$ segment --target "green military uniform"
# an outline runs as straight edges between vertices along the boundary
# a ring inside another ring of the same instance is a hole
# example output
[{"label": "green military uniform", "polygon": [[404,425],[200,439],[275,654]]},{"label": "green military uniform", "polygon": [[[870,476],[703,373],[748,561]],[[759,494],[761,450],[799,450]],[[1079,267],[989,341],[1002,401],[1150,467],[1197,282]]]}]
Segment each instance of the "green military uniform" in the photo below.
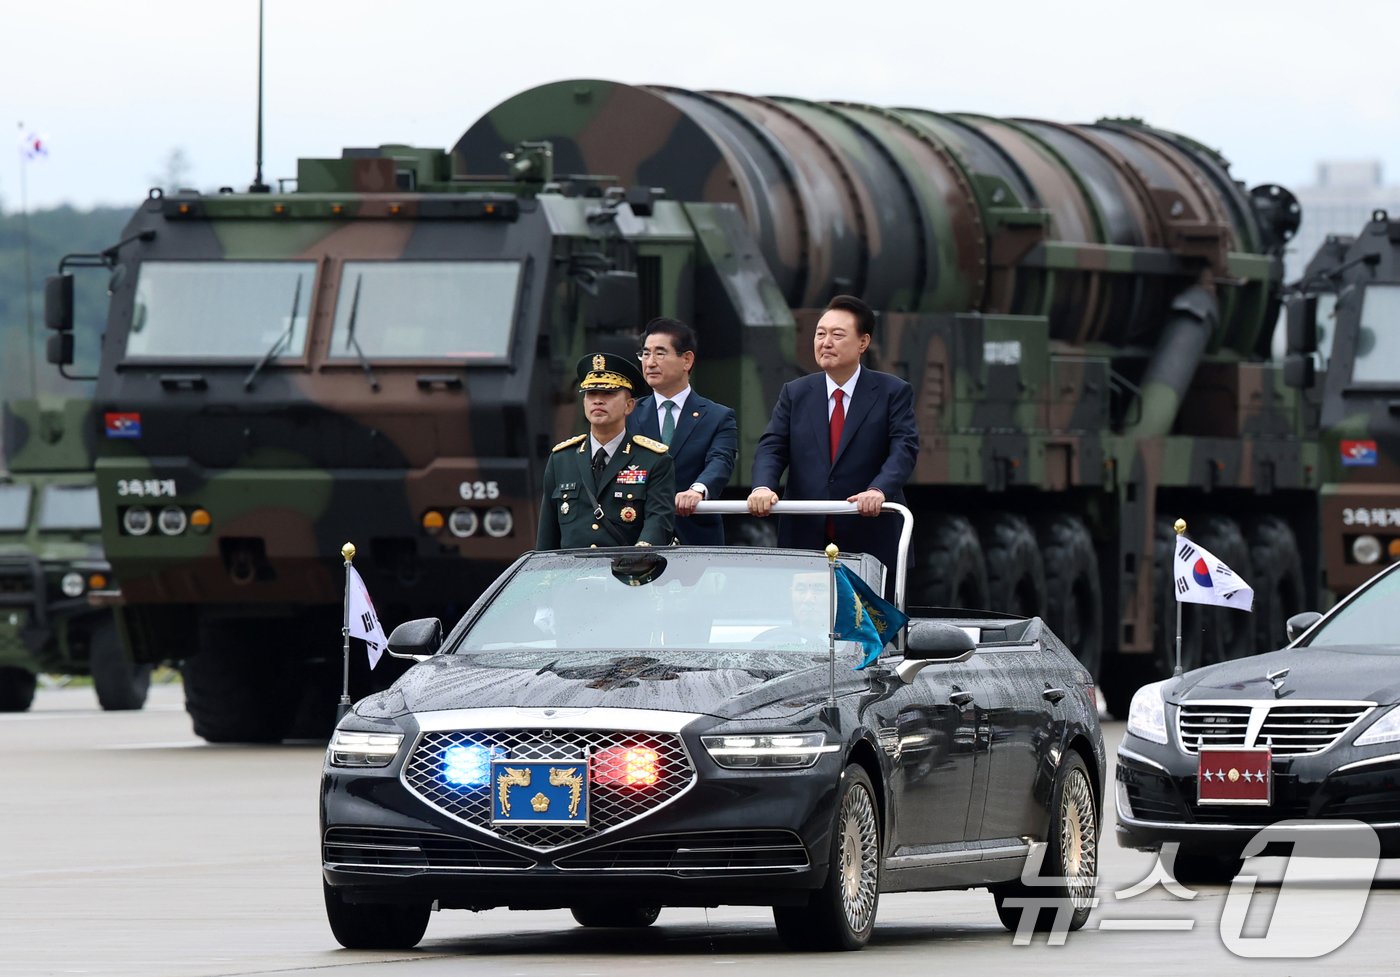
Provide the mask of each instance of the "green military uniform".
[{"label": "green military uniform", "polygon": [[[631,545],[669,545],[673,540],[675,501],[675,464],[664,443],[636,434],[624,438],[600,472],[593,471],[589,434],[580,434],[555,446],[546,464],[536,549]],[[633,397],[646,386],[638,367],[623,357],[600,353],[583,357],[578,364],[580,390],[624,389]]]}]

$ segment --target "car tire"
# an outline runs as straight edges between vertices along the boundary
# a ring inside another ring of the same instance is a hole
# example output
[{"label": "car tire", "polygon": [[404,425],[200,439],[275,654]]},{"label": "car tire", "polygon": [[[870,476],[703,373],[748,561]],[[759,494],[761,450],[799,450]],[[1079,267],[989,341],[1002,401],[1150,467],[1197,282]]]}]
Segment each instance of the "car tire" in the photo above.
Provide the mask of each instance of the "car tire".
[{"label": "car tire", "polygon": [[660,910],[659,906],[620,905],[622,906],[608,906],[572,907],[570,911],[577,923],[585,927],[621,927],[638,928],[650,926],[657,920]]},{"label": "car tire", "polygon": [[1008,513],[997,513],[984,520],[979,536],[985,561],[990,609],[1014,614],[1023,617],[1044,617],[1046,610],[1046,572],[1039,544],[1028,522],[1021,516]]},{"label": "car tire", "polygon": [[1246,532],[1255,578],[1247,578],[1254,584],[1255,596],[1254,612],[1256,636],[1255,651],[1261,653],[1281,649],[1289,643],[1286,628],[1286,618],[1308,608],[1302,563],[1296,537],[1291,527],[1278,516],[1264,515],[1247,522]]},{"label": "car tire", "polygon": [[[1202,664],[1210,664],[1252,655],[1256,650],[1255,625],[1256,615],[1224,607],[1203,607],[1199,608],[1201,623]],[[1238,524],[1234,519],[1218,515],[1205,515],[1194,520],[1188,529],[1189,534],[1246,582],[1257,582],[1250,551]]]},{"label": "car tire", "polygon": [[1171,876],[1184,885],[1221,884],[1229,884],[1243,867],[1243,858],[1226,854],[1196,852],[1179,848],[1171,868]]},{"label": "car tire", "polygon": [[1067,515],[1055,515],[1041,524],[1039,538],[1043,554],[1046,603],[1045,618],[1051,628],[1098,683],[1102,666],[1104,637],[1102,589],[1097,555],[1091,535],[1081,519]]},{"label": "car tire", "polygon": [[[1037,884],[1028,885],[1020,879],[992,886],[998,917],[1008,930],[1018,932],[1024,912],[1035,912],[1034,932],[1046,932],[1056,928],[1061,906],[1069,906],[1068,931],[1084,927],[1095,899],[1098,846],[1100,834],[1099,811],[1086,765],[1078,753],[1066,752],[1055,780],[1045,858]],[[1043,905],[1047,900],[1052,900],[1057,904]]]},{"label": "car tire", "polygon": [[421,941],[430,917],[431,903],[426,902],[402,904],[359,904],[347,902],[338,891],[323,881],[324,901],[328,923],[336,940],[346,949],[368,949],[372,950],[411,949]]},{"label": "car tire", "polygon": [[98,702],[102,709],[109,711],[136,710],[143,708],[148,695],[152,667],[148,664],[136,664],[128,659],[122,647],[116,622],[109,617],[93,630],[89,647],[89,668]]},{"label": "car tire", "polygon": [[31,706],[34,698],[37,682],[37,676],[27,669],[15,667],[0,667],[0,713],[26,712]]},{"label": "car tire", "polygon": [[926,521],[928,529],[918,528],[919,540],[916,550],[917,560],[907,602],[909,606],[987,609],[989,604],[987,571],[981,544],[971,523],[965,517],[953,515],[938,515]]},{"label": "car tire", "polygon": [[856,950],[866,945],[872,933],[878,906],[882,857],[879,824],[879,811],[872,782],[862,766],[854,764],[847,766],[840,779],[827,878],[821,887],[810,895],[805,906],[775,906],[773,911],[779,937],[792,950]]}]

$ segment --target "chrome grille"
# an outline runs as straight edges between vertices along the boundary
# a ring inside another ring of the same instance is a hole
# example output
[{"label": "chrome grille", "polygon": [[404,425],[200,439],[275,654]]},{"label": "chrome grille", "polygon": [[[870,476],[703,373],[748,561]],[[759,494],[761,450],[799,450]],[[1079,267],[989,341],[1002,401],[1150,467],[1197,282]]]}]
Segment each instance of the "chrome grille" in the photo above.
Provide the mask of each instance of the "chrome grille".
[{"label": "chrome grille", "polygon": [[1372,703],[1323,701],[1289,702],[1200,702],[1184,704],[1177,709],[1178,740],[1186,754],[1197,755],[1202,747],[1270,747],[1275,757],[1302,756],[1320,753],[1331,747],[1374,707]]},{"label": "chrome grille", "polygon": [[[402,773],[405,784],[428,803],[459,821],[507,840],[539,850],[547,850],[591,838],[650,813],[680,796],[695,783],[695,770],[680,736],[670,733],[583,729],[535,729],[430,731],[421,735]],[[443,753],[450,747],[468,745],[504,751],[502,759],[523,760],[585,759],[607,748],[647,747],[658,753],[659,780],[651,786],[625,786],[591,783],[589,789],[589,825],[493,826],[489,785],[466,787],[448,783],[443,776]]]},{"label": "chrome grille", "polygon": [[480,842],[433,832],[367,827],[334,827],[326,830],[323,842],[323,861],[343,870],[360,868],[372,870],[410,869],[440,872],[467,871],[482,869],[529,869],[535,864],[530,859],[494,849]]},{"label": "chrome grille", "polygon": [[795,834],[781,830],[749,830],[681,833],[630,839],[559,859],[555,864],[562,869],[609,869],[670,871],[761,870],[806,868],[809,863],[805,846]]}]

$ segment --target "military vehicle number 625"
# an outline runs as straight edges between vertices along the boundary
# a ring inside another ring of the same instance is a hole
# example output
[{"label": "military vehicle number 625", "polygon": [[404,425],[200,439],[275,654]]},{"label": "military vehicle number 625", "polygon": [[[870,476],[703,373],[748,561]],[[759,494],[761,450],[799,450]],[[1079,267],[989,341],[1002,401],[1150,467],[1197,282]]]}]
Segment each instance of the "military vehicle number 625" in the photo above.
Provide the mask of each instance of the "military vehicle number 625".
[{"label": "military vehicle number 625", "polygon": [[462,482],[459,487],[461,498],[465,500],[493,500],[498,498],[500,494],[498,481],[486,481]]}]

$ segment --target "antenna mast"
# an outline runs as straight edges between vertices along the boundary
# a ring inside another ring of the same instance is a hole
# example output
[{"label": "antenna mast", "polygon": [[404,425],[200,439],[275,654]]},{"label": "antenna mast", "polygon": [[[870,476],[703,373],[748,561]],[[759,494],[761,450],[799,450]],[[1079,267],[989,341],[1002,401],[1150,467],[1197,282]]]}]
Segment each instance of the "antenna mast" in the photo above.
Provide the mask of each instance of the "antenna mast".
[{"label": "antenna mast", "polygon": [[263,18],[264,0],[259,0],[258,9],[258,63],[257,108],[256,161],[256,171],[253,184],[249,188],[249,193],[267,193],[271,189],[263,180],[263,48]]}]

